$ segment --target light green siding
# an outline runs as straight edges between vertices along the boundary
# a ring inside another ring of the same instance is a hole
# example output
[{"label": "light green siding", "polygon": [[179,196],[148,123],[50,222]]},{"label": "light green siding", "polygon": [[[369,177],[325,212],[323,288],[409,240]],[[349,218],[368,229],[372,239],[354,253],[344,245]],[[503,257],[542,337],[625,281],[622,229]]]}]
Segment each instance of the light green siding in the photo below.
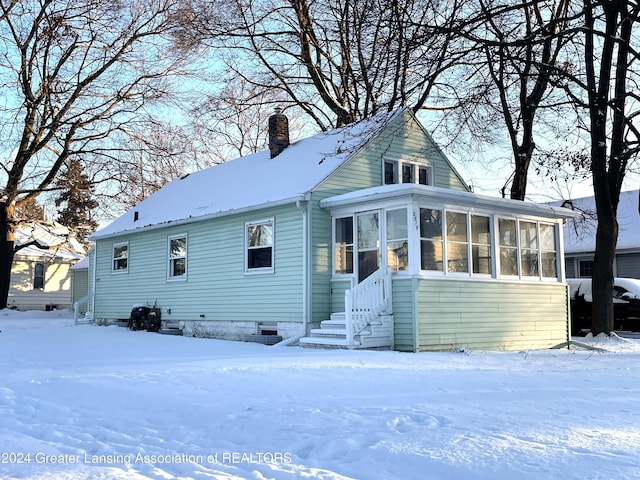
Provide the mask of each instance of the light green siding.
[{"label": "light green siding", "polygon": [[416,293],[417,309],[418,350],[454,350],[460,348],[500,350],[509,350],[547,348],[567,341],[567,287],[561,284],[536,284],[487,281],[466,281],[427,279],[419,279]]},{"label": "light green siding", "polygon": [[417,282],[415,278],[399,277],[393,278],[392,287],[393,315],[394,315],[394,349],[401,351],[415,351],[415,324],[414,320],[415,316],[415,300],[414,289]]},{"label": "light green siding", "polygon": [[[271,322],[303,322],[302,294],[303,285],[302,248],[302,212],[294,205],[269,209],[259,210],[251,214],[226,216],[214,219],[99,240],[97,244],[97,264],[95,317],[107,319],[128,318],[133,304],[158,305],[162,310],[162,320],[252,321]],[[274,273],[245,274],[245,222],[264,220],[274,218]],[[168,280],[168,237],[187,234],[187,280]],[[112,244],[129,242],[128,273],[111,273]]]}]

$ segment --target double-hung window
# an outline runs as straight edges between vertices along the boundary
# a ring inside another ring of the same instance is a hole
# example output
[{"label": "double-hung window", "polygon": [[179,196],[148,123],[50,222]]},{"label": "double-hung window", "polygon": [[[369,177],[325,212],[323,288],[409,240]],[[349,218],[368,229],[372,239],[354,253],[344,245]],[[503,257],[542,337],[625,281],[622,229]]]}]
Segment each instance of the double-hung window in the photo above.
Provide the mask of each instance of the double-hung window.
[{"label": "double-hung window", "polygon": [[447,272],[460,272],[464,273],[469,271],[468,249],[469,245],[468,240],[467,215],[464,213],[446,211],[446,246]]},{"label": "double-hung window", "polygon": [[115,244],[113,245],[112,268],[113,273],[124,273],[128,271],[128,241],[123,243]]},{"label": "double-hung window", "polygon": [[168,244],[168,275],[169,279],[185,279],[187,272],[187,239],[186,235],[176,235],[178,236],[169,237]]},{"label": "double-hung window", "polygon": [[442,210],[426,208],[420,208],[420,236],[421,270],[438,271],[443,271],[443,243],[442,220]]},{"label": "double-hung window", "polygon": [[403,207],[402,209],[386,210],[386,238],[387,260],[387,266],[394,271],[404,271],[408,270],[409,263],[408,248],[407,210]]},{"label": "double-hung window", "polygon": [[246,224],[246,272],[272,272],[274,267],[274,220],[271,219],[262,221],[249,223]]},{"label": "double-hung window", "polygon": [[45,284],[45,280],[46,264],[43,262],[37,262],[34,266],[33,289],[44,289]]}]

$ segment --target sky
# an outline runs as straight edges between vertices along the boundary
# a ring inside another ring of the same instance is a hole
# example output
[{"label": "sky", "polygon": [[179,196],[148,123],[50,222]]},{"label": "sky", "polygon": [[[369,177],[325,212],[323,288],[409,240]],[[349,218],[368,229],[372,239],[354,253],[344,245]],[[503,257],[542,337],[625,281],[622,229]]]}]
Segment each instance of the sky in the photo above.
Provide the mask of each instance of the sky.
[{"label": "sky", "polygon": [[0,479],[63,480],[273,479],[534,480],[640,479],[640,338],[580,338],[589,349],[492,352],[461,349],[438,353],[405,353],[389,351],[327,350],[163,335],[116,326],[74,325],[71,312],[20,312],[1,310],[0,325]]}]

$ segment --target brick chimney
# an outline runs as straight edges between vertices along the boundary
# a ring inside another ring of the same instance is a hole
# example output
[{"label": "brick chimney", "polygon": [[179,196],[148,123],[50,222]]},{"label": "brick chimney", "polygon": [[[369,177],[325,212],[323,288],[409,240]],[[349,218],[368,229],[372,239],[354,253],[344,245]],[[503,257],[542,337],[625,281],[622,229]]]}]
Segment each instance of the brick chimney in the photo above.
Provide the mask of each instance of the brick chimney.
[{"label": "brick chimney", "polygon": [[282,113],[280,108],[276,106],[274,114],[270,117],[268,122],[269,132],[269,141],[270,157],[273,158],[282,152],[285,148],[289,146],[289,135],[288,118]]}]

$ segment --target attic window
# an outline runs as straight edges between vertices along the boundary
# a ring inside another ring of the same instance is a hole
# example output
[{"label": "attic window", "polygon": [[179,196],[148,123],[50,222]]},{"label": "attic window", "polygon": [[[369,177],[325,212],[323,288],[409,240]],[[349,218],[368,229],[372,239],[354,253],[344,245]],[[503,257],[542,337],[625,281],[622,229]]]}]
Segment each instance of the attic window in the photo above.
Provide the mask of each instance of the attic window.
[{"label": "attic window", "polygon": [[416,163],[385,159],[384,163],[383,181],[385,185],[403,183],[414,183],[424,185],[433,185],[433,167]]}]

